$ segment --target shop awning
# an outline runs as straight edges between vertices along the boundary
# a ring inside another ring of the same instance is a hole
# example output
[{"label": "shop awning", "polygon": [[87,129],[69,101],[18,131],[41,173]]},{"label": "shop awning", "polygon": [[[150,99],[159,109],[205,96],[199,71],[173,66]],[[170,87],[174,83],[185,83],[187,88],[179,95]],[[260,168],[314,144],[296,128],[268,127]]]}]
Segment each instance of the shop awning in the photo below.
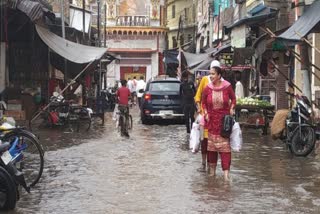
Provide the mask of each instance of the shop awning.
[{"label": "shop awning", "polygon": [[[231,45],[232,44],[228,43],[216,48],[211,48],[207,50],[207,53],[201,54],[189,54],[187,55],[189,56],[185,57],[188,63],[188,67],[190,68],[190,72],[193,73],[197,70],[202,69],[209,69],[211,63],[214,59],[216,55],[231,48]],[[186,55],[186,52],[184,52],[184,55]],[[198,57],[194,56],[197,55],[198,55]],[[188,61],[189,58],[189,63]],[[190,62],[190,66],[189,64]]]},{"label": "shop awning", "polygon": [[188,67],[191,68],[196,66],[203,62],[209,55],[208,53],[200,54],[191,53],[187,52],[183,52],[183,54],[186,60]]},{"label": "shop awning", "polygon": [[107,50],[106,48],[101,48],[83,45],[66,40],[49,31],[49,30],[41,26],[37,25],[36,24],[36,29],[38,33],[38,34],[43,41],[43,42],[47,44],[49,48],[59,55],[72,62],[80,64],[83,64],[91,62],[95,60],[98,60],[103,57]]},{"label": "shop awning", "polygon": [[34,22],[42,18],[44,14],[50,15],[52,18],[54,15],[51,11],[51,6],[46,1],[42,0],[33,1],[27,0],[17,0],[15,1],[11,0],[11,2],[13,9],[17,9],[24,13],[29,17],[32,22]]},{"label": "shop awning", "polygon": [[207,56],[207,58],[198,65],[195,67],[191,69],[190,70],[190,71],[193,75],[195,72],[195,71],[204,69],[205,70],[209,69],[211,63],[214,58],[213,58],[209,56]]},{"label": "shop awning", "polygon": [[309,33],[319,24],[320,20],[320,1],[314,1],[298,20],[286,31],[277,37],[277,39],[287,40],[290,42],[300,42],[302,37],[306,36]]},{"label": "shop awning", "polygon": [[231,50],[231,44],[229,43],[227,44],[225,44],[217,48],[215,48],[217,49],[211,52],[211,56],[213,57],[224,51],[225,51],[230,48]]},{"label": "shop awning", "polygon": [[252,16],[250,17],[245,17],[239,20],[233,24],[229,26],[226,26],[226,29],[227,31],[230,30],[235,27],[245,24],[249,25],[260,24],[260,23],[275,17],[277,13],[277,11],[270,11],[270,12],[265,14]]}]

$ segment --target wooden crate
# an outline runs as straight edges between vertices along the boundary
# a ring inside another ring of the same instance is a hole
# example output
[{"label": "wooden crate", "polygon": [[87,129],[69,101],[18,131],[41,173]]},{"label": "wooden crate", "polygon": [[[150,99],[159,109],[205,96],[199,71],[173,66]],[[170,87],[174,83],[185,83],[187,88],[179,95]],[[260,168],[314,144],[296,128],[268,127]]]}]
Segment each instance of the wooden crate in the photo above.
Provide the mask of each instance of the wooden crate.
[{"label": "wooden crate", "polygon": [[24,110],[7,110],[4,112],[4,116],[8,117],[12,117],[16,120],[24,120],[26,119],[25,112]]}]

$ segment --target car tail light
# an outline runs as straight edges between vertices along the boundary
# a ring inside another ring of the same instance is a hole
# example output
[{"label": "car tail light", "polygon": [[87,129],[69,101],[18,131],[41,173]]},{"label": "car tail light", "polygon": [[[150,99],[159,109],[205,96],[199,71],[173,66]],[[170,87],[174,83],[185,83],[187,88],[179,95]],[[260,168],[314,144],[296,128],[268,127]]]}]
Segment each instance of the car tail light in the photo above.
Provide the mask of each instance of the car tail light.
[{"label": "car tail light", "polygon": [[144,110],[145,114],[150,114],[151,113],[150,110],[145,110],[145,112]]},{"label": "car tail light", "polygon": [[146,94],[145,93],[144,98],[146,101],[151,100],[151,94]]}]

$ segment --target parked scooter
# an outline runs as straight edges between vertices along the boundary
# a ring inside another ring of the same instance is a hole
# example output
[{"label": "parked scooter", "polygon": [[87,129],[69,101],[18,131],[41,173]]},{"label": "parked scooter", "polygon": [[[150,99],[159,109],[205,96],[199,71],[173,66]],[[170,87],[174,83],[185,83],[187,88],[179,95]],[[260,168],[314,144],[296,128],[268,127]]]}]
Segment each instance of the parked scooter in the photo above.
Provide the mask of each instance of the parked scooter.
[{"label": "parked scooter", "polygon": [[296,105],[289,113],[286,120],[285,125],[285,129],[282,133],[282,135],[280,138],[289,148],[292,153],[297,156],[306,156],[311,153],[314,148],[316,139],[315,133],[315,129],[312,122],[312,108],[310,102],[306,96],[295,95],[288,92],[286,93],[296,99]]}]

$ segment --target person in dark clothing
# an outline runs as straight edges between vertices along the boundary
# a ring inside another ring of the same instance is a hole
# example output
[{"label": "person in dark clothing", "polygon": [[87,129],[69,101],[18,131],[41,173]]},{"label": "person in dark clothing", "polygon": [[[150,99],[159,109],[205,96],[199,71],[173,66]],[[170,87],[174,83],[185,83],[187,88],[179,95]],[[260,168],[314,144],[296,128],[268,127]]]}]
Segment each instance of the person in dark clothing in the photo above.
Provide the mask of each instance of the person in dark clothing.
[{"label": "person in dark clothing", "polygon": [[192,123],[193,123],[195,119],[194,120],[195,107],[194,98],[196,91],[193,82],[189,81],[189,72],[187,71],[183,73],[182,74],[182,82],[180,86],[180,95],[182,99],[183,110],[184,114],[186,127],[187,129],[187,133],[190,133],[190,129],[192,128]]}]

